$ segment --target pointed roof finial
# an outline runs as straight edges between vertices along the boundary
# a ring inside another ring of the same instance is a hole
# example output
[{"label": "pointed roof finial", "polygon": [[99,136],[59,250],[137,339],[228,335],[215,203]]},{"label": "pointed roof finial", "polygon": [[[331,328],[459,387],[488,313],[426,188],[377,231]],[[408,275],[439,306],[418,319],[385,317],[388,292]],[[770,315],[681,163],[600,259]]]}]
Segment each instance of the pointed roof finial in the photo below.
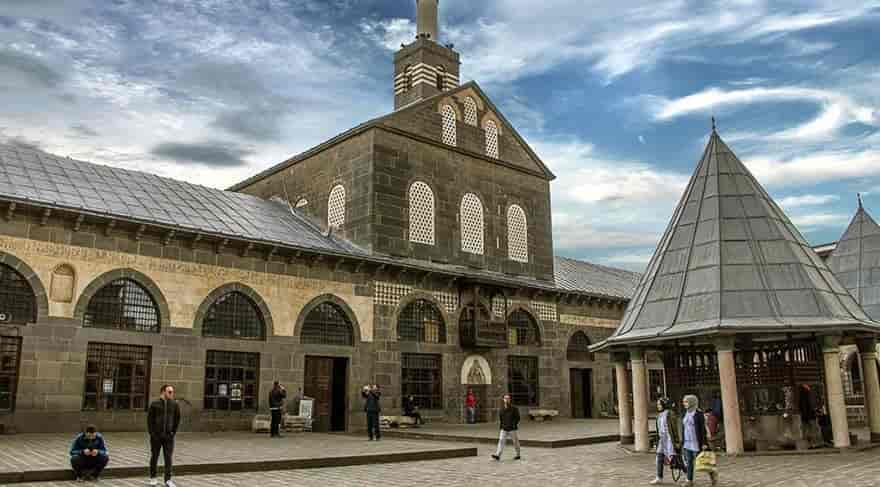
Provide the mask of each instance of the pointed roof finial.
[{"label": "pointed roof finial", "polygon": [[711,117],[712,131],[715,132],[716,130],[716,124],[715,117],[713,116]]},{"label": "pointed roof finial", "polygon": [[863,209],[861,193],[857,193],[858,203],[859,209]]}]

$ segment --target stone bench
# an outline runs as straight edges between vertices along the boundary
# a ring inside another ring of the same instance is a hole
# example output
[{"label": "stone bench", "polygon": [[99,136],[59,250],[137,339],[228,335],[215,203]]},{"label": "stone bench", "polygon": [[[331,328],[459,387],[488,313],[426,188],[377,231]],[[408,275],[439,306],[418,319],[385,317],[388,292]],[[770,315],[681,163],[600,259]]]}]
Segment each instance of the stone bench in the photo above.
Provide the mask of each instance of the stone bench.
[{"label": "stone bench", "polygon": [[539,421],[551,420],[555,417],[559,415],[558,410],[548,409],[530,409],[528,413],[531,420],[541,422]]},{"label": "stone bench", "polygon": [[404,416],[380,416],[380,427],[384,429],[395,428],[403,428],[414,427],[416,426],[416,422],[414,418],[408,416]]},{"label": "stone bench", "polygon": [[[282,418],[280,429],[287,432],[303,432],[307,422],[305,417],[285,414]],[[270,431],[271,423],[271,414],[256,414],[252,420],[252,432],[257,433],[267,433]]]}]

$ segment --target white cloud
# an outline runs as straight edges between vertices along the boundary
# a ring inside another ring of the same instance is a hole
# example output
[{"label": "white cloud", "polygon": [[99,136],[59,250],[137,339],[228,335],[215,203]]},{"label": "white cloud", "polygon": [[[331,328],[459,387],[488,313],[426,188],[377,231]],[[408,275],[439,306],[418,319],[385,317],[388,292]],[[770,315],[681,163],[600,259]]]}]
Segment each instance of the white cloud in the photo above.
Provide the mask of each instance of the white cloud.
[{"label": "white cloud", "polygon": [[783,159],[777,155],[759,155],[743,158],[744,163],[761,183],[770,186],[785,187],[814,184],[822,182],[880,176],[880,150],[873,149],[852,151],[819,151],[800,156]]},{"label": "white cloud", "polygon": [[821,195],[807,194],[805,195],[785,197],[777,201],[783,208],[788,209],[797,208],[807,206],[819,206],[831,203],[840,199],[838,195]]},{"label": "white cloud", "polygon": [[612,264],[629,265],[638,265],[643,267],[648,264],[653,255],[652,253],[623,253],[621,254],[613,254],[603,259],[604,261]]},{"label": "white cloud", "polygon": [[814,230],[818,227],[845,227],[851,218],[851,215],[835,213],[813,213],[809,214],[795,215],[789,217],[793,224],[803,231],[810,231]]}]

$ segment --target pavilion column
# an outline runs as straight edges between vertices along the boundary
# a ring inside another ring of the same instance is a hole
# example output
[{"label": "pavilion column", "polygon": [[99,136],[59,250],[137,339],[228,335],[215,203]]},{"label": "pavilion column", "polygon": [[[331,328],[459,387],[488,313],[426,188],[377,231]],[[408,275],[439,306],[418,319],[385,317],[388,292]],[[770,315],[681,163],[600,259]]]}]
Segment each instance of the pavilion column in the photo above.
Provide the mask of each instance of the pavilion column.
[{"label": "pavilion column", "polygon": [[743,443],[742,426],[740,412],[734,355],[735,339],[731,337],[717,340],[716,345],[723,411],[726,452],[731,455],[739,454],[744,452]]},{"label": "pavilion column", "polygon": [[620,444],[632,444],[634,440],[633,435],[632,412],[629,401],[630,389],[630,385],[627,376],[626,356],[615,357],[614,365],[618,400]]},{"label": "pavilion column", "polygon": [[648,422],[648,415],[649,409],[648,400],[649,396],[645,353],[643,349],[631,349],[630,353],[633,388],[634,428],[634,436],[635,450],[638,452],[647,452],[650,448],[650,444]]},{"label": "pavilion column", "polygon": [[880,378],[878,378],[876,339],[865,339],[858,342],[859,352],[862,360],[863,376],[866,409],[870,431],[870,438],[871,442],[880,442]]},{"label": "pavilion column", "polygon": [[834,441],[834,446],[838,448],[846,448],[850,446],[849,429],[841,375],[839,349],[840,337],[828,336],[822,338],[822,348],[824,360],[826,390],[828,411],[831,418]]}]

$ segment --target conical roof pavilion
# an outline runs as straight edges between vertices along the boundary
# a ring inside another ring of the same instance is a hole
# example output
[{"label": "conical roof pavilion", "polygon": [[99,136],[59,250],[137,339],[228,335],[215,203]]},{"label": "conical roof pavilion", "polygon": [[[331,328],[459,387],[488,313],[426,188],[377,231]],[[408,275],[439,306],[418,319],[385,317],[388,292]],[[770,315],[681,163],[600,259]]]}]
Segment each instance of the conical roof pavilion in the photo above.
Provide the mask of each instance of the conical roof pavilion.
[{"label": "conical roof pavilion", "polygon": [[713,129],[707,147],[639,284],[619,327],[603,346],[652,342],[717,334],[822,332],[834,328],[880,331],[880,325],[873,323],[804,239],[777,204]]},{"label": "conical roof pavilion", "polygon": [[858,209],[849,226],[841,238],[837,246],[827,261],[828,266],[843,286],[847,288],[851,294],[870,318],[876,321],[880,321],[880,227],[863,206],[860,199]]}]

